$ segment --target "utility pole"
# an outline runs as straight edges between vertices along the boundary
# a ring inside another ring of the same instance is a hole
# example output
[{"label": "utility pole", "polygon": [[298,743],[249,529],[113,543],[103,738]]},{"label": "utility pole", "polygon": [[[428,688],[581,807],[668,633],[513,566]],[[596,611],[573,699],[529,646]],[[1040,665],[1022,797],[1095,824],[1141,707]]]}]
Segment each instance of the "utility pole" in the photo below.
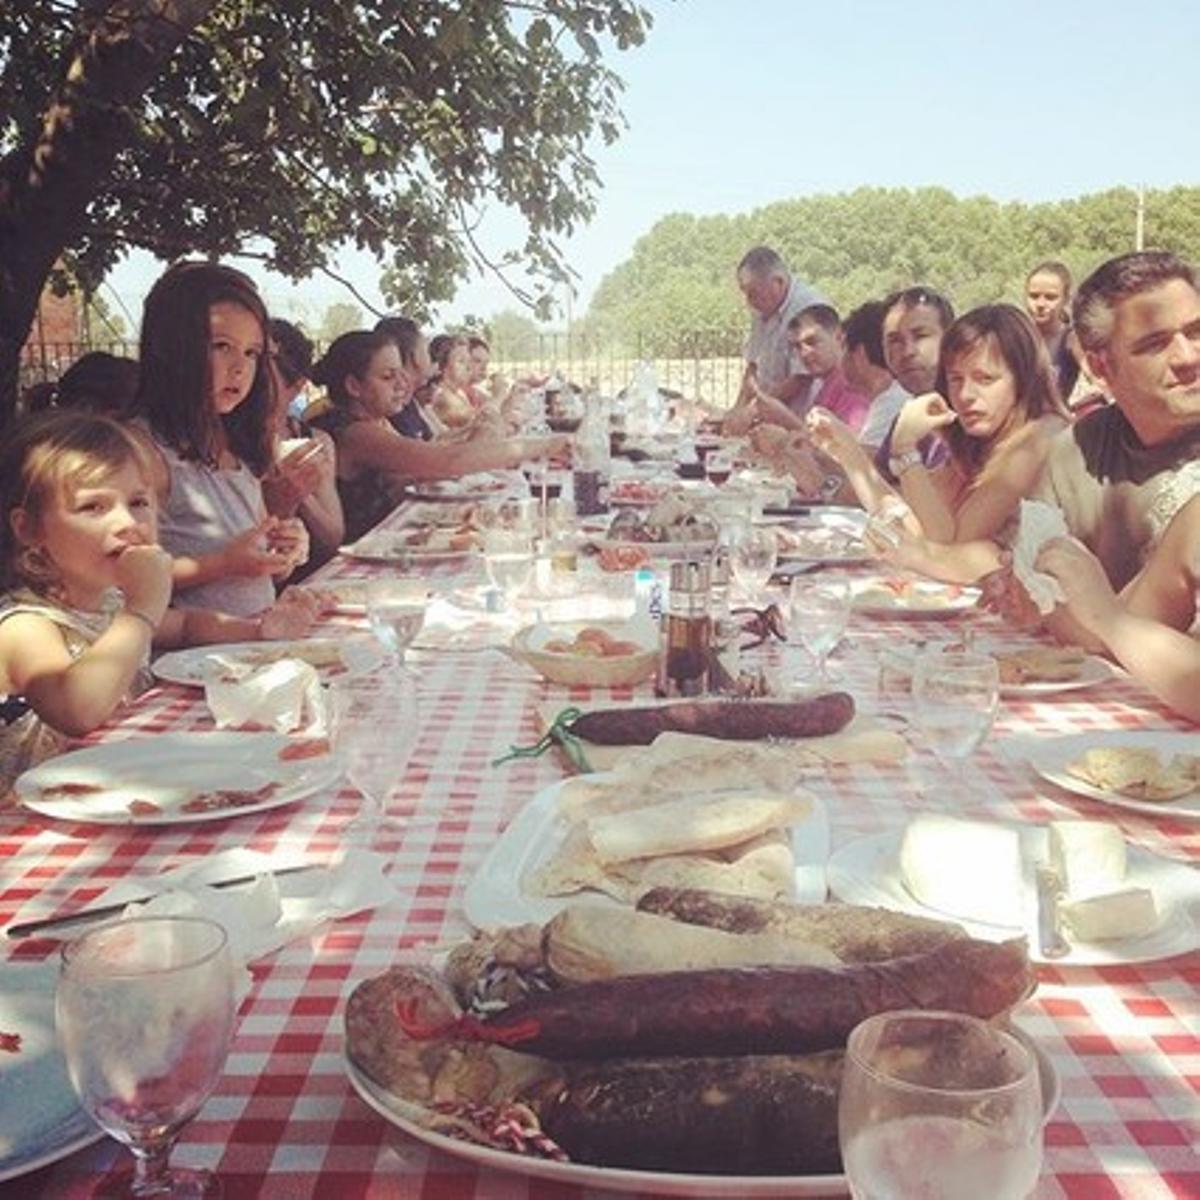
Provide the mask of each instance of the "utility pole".
[{"label": "utility pole", "polygon": [[1145,184],[1139,184],[1137,191],[1137,202],[1135,236],[1135,250],[1141,252],[1144,248],[1145,195]]}]

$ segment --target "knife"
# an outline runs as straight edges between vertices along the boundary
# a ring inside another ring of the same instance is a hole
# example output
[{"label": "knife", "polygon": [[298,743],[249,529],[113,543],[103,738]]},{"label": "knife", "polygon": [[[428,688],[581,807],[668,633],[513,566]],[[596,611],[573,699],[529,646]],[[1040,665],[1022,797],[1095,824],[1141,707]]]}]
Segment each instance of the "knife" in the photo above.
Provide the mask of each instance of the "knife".
[{"label": "knife", "polygon": [[[163,893],[155,892],[150,895],[131,898],[121,902],[81,909],[70,914],[40,919],[10,926],[5,933],[10,940],[29,937],[50,929],[58,929],[118,915],[131,904],[144,903]],[[311,863],[282,868],[272,871],[262,871],[204,884],[208,887],[219,890],[252,883],[265,873],[280,877],[322,868],[325,864]]]},{"label": "knife", "polygon": [[1034,869],[1037,905],[1037,930],[1039,954],[1043,959],[1054,960],[1066,957],[1070,952],[1070,947],[1062,935],[1059,902],[1062,892],[1062,885],[1057,873],[1047,864],[1037,864]]}]

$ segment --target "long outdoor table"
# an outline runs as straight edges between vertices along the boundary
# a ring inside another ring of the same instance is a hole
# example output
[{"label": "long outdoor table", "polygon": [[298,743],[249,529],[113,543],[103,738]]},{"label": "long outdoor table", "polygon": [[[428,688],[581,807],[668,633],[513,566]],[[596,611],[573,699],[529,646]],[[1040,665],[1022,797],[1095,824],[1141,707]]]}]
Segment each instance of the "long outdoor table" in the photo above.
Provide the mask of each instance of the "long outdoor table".
[{"label": "long outdoor table", "polygon": [[[341,1021],[346,999],[355,984],[423,946],[443,945],[468,933],[461,895],[480,862],[522,805],[565,773],[555,755],[490,766],[511,744],[535,741],[539,708],[589,699],[587,691],[555,688],[504,655],[457,637],[443,639],[450,648],[417,652],[421,733],[393,807],[411,818],[405,829],[374,841],[392,859],[396,898],[385,907],[331,925],[253,965],[253,989],[242,1004],[232,1051],[214,1094],[181,1135],[174,1161],[219,1171],[228,1200],[255,1197],[395,1197],[565,1200],[599,1193],[484,1169],[427,1148],[384,1123],[356,1097],[343,1072]],[[1039,967],[1037,993],[1023,1008],[1020,1023],[1051,1058],[1062,1080],[1062,1102],[1049,1124],[1039,1198],[1164,1200],[1200,1196],[1197,1125],[1200,1066],[1200,954],[1121,968]],[[230,847],[303,850],[316,860],[327,859],[360,834],[348,827],[360,808],[355,789],[345,784],[286,808],[199,825],[115,828],[52,822],[15,810],[0,815],[0,925],[86,904],[116,879],[166,868]],[[1139,728],[1182,728],[1140,688],[1121,678],[1092,689],[1003,704],[992,738],[965,767],[962,780],[972,814],[1037,822],[1078,814],[1118,822],[1132,843],[1194,864],[1200,852],[1200,823],[1123,811],[1057,793],[1001,753],[1006,737]],[[915,811],[943,807],[938,770],[927,753],[916,749],[904,765],[832,768],[811,782],[829,808],[835,848],[854,836],[898,827]],[[855,619],[833,664],[867,709],[877,702],[877,650],[916,637],[952,637],[958,623]],[[125,717],[95,736],[104,739],[212,728],[201,690],[161,685],[143,696]],[[106,1139],[68,1159],[0,1187],[0,1198],[82,1197],[125,1152]],[[322,572],[320,582],[364,578],[389,568],[340,558]],[[56,942],[33,940],[4,946],[9,962],[44,960],[58,952]],[[991,636],[1005,636],[991,618],[970,618]],[[354,623],[341,617],[325,633]],[[456,580],[443,568],[440,586]]]}]

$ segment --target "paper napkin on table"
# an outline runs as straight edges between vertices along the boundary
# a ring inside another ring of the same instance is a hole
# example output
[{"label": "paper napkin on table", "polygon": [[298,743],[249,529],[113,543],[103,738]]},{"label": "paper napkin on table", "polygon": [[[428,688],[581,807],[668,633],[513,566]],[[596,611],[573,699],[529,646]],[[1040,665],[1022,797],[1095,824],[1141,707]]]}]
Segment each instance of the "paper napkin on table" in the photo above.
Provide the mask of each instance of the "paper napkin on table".
[{"label": "paper napkin on table", "polygon": [[1041,613],[1046,614],[1066,598],[1061,587],[1053,577],[1037,570],[1035,566],[1037,557],[1045,543],[1051,539],[1070,536],[1061,510],[1039,501],[1021,500],[1019,508],[1019,529],[1012,547],[1013,572]]},{"label": "paper napkin on table", "polygon": [[282,733],[288,733],[303,730],[314,733],[322,732],[325,719],[318,674],[312,665],[297,659],[282,659],[259,667],[214,653],[204,663],[205,698],[218,728],[252,725]]},{"label": "paper napkin on table", "polygon": [[[124,917],[191,915],[208,917],[225,927],[233,955],[246,964],[275,951],[292,940],[307,936],[325,922],[385,905],[396,898],[395,888],[383,873],[389,859],[373,852],[350,848],[338,861],[296,874],[277,876],[269,872],[306,863],[307,859],[293,855],[287,858],[239,848],[222,852],[162,874],[121,881],[90,903],[93,907],[151,895],[145,903],[130,903]],[[206,885],[230,878],[258,874],[253,883],[218,890]]]}]

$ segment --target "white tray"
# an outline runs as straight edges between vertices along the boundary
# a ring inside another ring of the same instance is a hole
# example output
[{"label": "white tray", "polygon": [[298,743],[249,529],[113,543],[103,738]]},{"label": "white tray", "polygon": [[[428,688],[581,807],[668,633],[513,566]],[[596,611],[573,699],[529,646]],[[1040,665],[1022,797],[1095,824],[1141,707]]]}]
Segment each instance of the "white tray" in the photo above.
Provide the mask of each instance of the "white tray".
[{"label": "white tray", "polygon": [[[519,813],[496,842],[467,887],[464,897],[465,916],[479,928],[549,921],[569,904],[582,902],[617,906],[619,901],[597,892],[587,891],[560,897],[537,897],[524,894],[522,883],[560,848],[570,824],[558,814],[558,798],[563,786],[562,780],[540,791]],[[792,829],[792,847],[797,866],[796,875],[797,903],[821,903],[826,897],[825,864],[829,856],[830,836],[826,811],[819,798],[813,795],[813,809],[808,819]]]}]

